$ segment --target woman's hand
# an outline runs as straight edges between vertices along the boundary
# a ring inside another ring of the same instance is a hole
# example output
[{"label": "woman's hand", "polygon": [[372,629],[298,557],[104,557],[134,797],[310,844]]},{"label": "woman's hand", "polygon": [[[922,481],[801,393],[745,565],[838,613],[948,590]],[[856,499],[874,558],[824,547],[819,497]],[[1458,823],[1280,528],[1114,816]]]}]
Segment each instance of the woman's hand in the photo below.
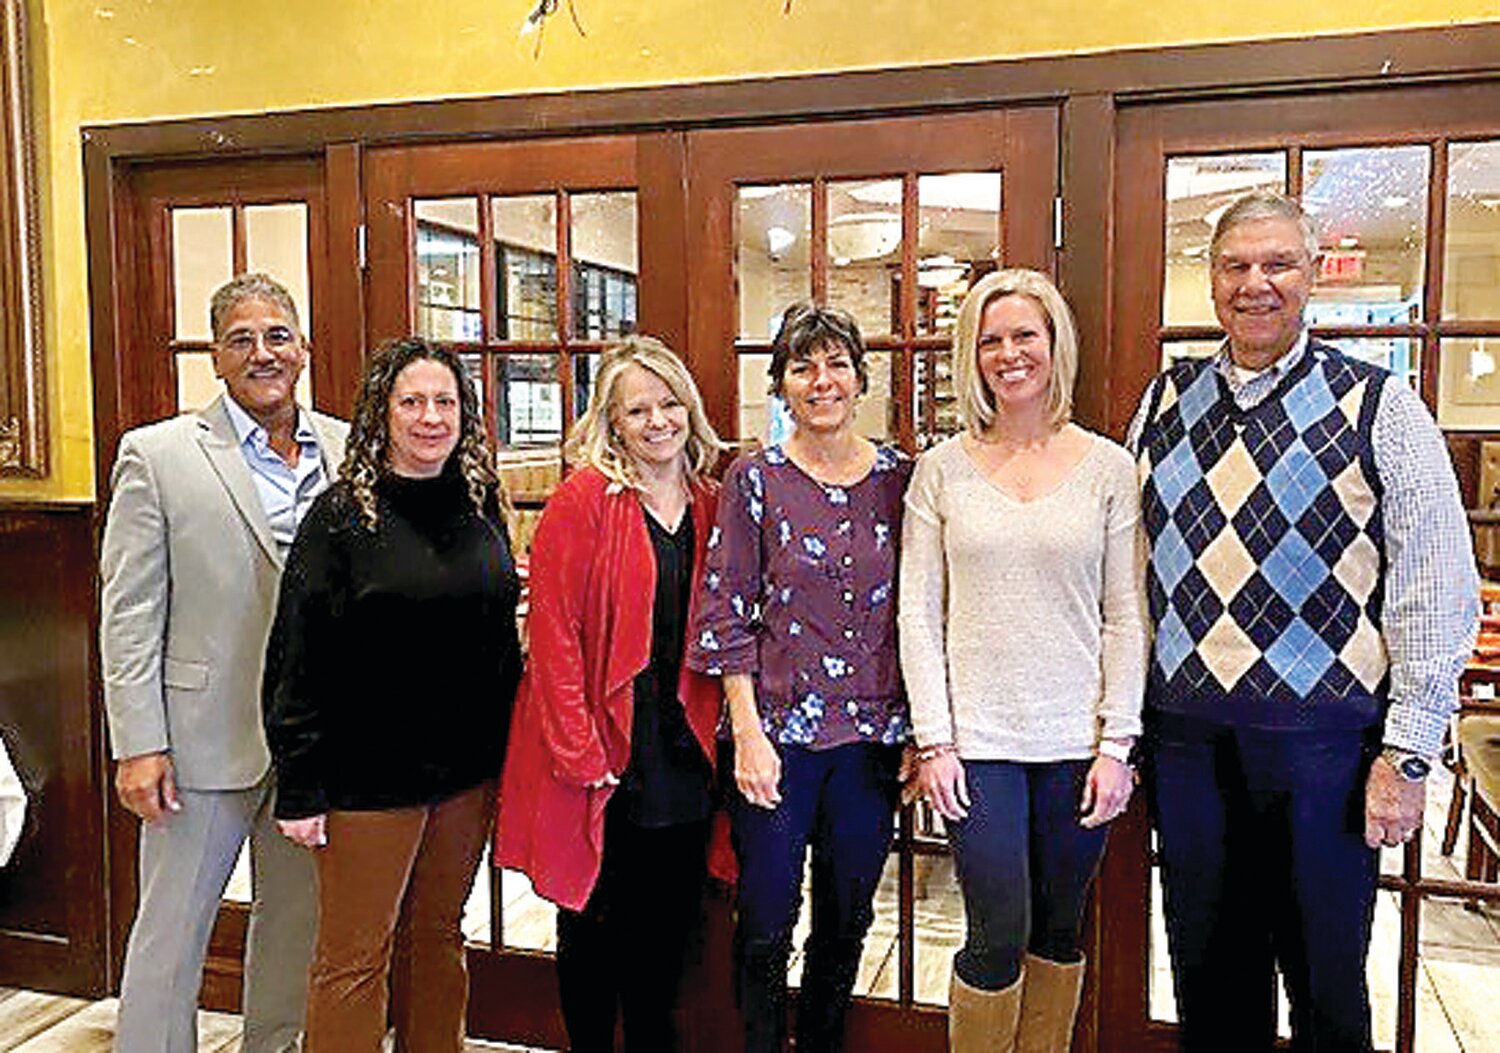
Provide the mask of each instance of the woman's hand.
[{"label": "woman's hand", "polygon": [[326,814],[320,814],[306,818],[291,820],[277,820],[277,827],[283,835],[292,841],[307,848],[318,848],[327,845],[326,826]]},{"label": "woman's hand", "polygon": [[918,784],[922,793],[940,815],[946,820],[961,820],[967,817],[970,800],[964,768],[956,753],[950,748],[935,753],[920,762],[917,777]]},{"label": "woman's hand", "polygon": [[734,735],[735,778],[739,791],[750,804],[772,810],[781,803],[780,784],[782,769],[779,755],[762,728],[757,723]]},{"label": "woman's hand", "polygon": [[1112,821],[1124,812],[1132,793],[1135,780],[1135,772],[1129,765],[1112,757],[1100,755],[1094,759],[1087,775],[1079,808],[1081,814],[1080,825],[1087,828],[1093,828]]}]

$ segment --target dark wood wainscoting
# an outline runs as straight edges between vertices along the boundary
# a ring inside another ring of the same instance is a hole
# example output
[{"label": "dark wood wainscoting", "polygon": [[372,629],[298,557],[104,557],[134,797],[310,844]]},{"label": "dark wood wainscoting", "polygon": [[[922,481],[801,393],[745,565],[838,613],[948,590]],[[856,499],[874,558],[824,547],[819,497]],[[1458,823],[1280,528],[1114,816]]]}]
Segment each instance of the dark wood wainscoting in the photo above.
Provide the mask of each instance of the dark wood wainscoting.
[{"label": "dark wood wainscoting", "polygon": [[107,979],[103,740],[100,707],[90,674],[95,662],[95,563],[91,505],[35,506],[4,504],[0,506],[0,731],[31,798],[25,830],[11,863],[0,872],[0,985],[100,996],[106,993]]}]

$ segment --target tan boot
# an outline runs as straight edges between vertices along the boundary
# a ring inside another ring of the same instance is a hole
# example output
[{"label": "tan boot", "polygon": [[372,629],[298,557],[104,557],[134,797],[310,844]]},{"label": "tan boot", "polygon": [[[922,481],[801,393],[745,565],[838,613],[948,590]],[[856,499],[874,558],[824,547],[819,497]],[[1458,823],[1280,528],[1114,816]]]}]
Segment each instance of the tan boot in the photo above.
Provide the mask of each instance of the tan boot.
[{"label": "tan boot", "polygon": [[949,1005],[949,1048],[952,1053],[1011,1053],[1015,1049],[1016,1031],[1022,1002],[1023,976],[1009,986],[997,991],[988,991],[972,987],[963,982],[955,972],[951,979]]},{"label": "tan boot", "polygon": [[1071,1046],[1073,1028],[1080,998],[1085,969],[1084,961],[1070,964],[1059,963],[1027,954],[1024,963],[1024,987],[1021,1001],[1015,1053],[1067,1053]]}]

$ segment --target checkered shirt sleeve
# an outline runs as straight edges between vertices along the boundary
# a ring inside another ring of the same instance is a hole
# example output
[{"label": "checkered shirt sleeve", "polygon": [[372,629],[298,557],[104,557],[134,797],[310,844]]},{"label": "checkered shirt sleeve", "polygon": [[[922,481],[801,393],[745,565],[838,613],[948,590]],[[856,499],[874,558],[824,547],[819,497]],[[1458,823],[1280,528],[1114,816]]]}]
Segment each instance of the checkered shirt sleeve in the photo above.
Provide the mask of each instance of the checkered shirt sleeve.
[{"label": "checkered shirt sleeve", "polygon": [[1387,563],[1382,628],[1391,664],[1390,704],[1384,734],[1386,744],[1430,756],[1438,753],[1450,715],[1457,704],[1457,681],[1474,645],[1479,609],[1479,585],[1468,525],[1447,448],[1436,425],[1418,395],[1397,379],[1384,384],[1373,425],[1373,453],[1381,486]]}]

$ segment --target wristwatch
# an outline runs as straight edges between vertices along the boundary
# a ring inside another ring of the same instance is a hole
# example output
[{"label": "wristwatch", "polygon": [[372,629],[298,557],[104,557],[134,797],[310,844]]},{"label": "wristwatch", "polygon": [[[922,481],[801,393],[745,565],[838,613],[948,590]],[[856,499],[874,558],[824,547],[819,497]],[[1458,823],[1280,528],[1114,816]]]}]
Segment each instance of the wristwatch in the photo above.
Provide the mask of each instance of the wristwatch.
[{"label": "wristwatch", "polygon": [[1416,753],[1393,746],[1387,746],[1382,751],[1381,755],[1397,772],[1407,782],[1421,782],[1429,775],[1432,767],[1428,759]]}]

